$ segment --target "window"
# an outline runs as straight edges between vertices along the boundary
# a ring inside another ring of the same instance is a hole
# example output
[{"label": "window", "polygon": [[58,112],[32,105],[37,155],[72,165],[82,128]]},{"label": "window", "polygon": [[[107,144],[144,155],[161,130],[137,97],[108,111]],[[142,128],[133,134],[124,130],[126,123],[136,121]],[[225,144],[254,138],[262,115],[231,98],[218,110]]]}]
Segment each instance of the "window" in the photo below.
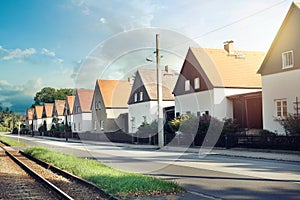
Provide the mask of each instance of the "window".
[{"label": "window", "polygon": [[276,116],[277,117],[278,117],[282,118],[287,117],[287,101],[286,99],[282,99],[280,100],[275,100],[276,114],[275,112]]},{"label": "window", "polygon": [[81,127],[79,122],[78,125],[78,130],[81,131]]},{"label": "window", "polygon": [[103,130],[104,130],[104,121],[102,120],[100,120],[100,129]]},{"label": "window", "polygon": [[180,112],[176,112],[176,117],[179,117],[180,116]]},{"label": "window", "polygon": [[98,129],[97,128],[97,121],[94,121],[94,130]]},{"label": "window", "polygon": [[282,53],[282,68],[284,69],[293,67],[293,51],[289,51]]},{"label": "window", "polygon": [[76,130],[76,124],[74,122],[74,128],[73,126],[75,132]]},{"label": "window", "polygon": [[95,106],[96,111],[97,109],[101,110],[101,102],[99,102],[101,101],[97,102],[96,101]]},{"label": "window", "polygon": [[194,89],[199,89],[200,87],[200,81],[199,77],[198,77],[194,79]]},{"label": "window", "polygon": [[140,101],[143,101],[143,92],[140,92]]},{"label": "window", "polygon": [[135,93],[134,96],[134,102],[137,102],[137,93]]},{"label": "window", "polygon": [[190,80],[186,80],[185,83],[185,91],[189,91],[190,89]]}]

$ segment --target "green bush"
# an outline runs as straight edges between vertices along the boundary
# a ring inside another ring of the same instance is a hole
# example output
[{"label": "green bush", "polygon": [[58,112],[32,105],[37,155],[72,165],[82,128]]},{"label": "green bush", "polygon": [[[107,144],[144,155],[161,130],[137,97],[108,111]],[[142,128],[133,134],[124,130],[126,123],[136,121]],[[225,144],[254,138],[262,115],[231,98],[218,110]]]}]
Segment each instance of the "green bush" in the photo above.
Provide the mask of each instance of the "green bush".
[{"label": "green bush", "polygon": [[282,121],[281,124],[284,128],[287,135],[294,136],[300,136],[300,118],[292,117],[294,116],[290,115],[286,117],[285,120]]},{"label": "green bush", "polygon": [[144,119],[144,121],[138,128],[137,135],[140,137],[148,137],[150,135],[155,135],[157,133],[158,129],[158,125],[157,120],[152,121],[151,124],[147,123]]}]

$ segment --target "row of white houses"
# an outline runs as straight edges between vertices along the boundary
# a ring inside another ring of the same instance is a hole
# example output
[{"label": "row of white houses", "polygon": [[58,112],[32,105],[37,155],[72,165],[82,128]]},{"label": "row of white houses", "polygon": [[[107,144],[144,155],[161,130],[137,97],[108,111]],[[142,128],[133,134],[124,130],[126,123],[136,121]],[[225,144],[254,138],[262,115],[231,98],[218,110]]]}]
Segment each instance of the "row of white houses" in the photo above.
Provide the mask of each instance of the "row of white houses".
[{"label": "row of white houses", "polygon": [[[162,70],[163,104],[165,116],[176,116],[186,113],[190,113],[198,116],[209,115],[219,119],[228,118],[235,118],[242,128],[255,129],[266,129],[283,135],[284,131],[279,121],[284,119],[287,115],[291,114],[298,118],[300,105],[297,99],[300,95],[300,86],[299,82],[300,72],[300,4],[293,2],[267,54],[260,52],[234,50],[233,41],[226,41],[223,49],[189,48],[184,62],[180,72],[174,71],[168,65]],[[139,69],[135,75],[134,81],[116,80],[97,80],[94,90],[82,89],[77,89],[75,96],[68,96],[65,101],[56,101],[52,104],[36,107],[27,111],[28,125],[32,127],[33,131],[37,131],[40,126],[46,126],[48,131],[54,118],[58,118],[61,123],[67,124],[72,127],[72,131],[80,133],[88,132],[95,133],[115,132],[120,130],[126,133],[135,133],[140,125],[145,121],[149,123],[157,119],[156,69]]]}]

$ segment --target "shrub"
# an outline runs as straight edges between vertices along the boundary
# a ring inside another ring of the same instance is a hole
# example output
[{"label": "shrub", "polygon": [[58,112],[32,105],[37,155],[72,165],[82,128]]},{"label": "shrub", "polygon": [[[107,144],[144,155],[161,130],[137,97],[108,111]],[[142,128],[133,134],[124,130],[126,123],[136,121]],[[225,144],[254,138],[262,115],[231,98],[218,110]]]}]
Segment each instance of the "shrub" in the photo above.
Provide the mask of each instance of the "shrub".
[{"label": "shrub", "polygon": [[152,121],[151,124],[147,123],[144,119],[144,121],[138,128],[137,134],[138,136],[143,138],[151,136],[156,134],[158,129],[158,125],[157,120]]},{"label": "shrub", "polygon": [[284,128],[287,135],[294,136],[300,136],[300,118],[292,117],[294,116],[290,115],[286,117],[285,120],[282,121],[281,124]]},{"label": "shrub", "polygon": [[237,132],[239,127],[239,125],[236,121],[235,119],[229,118],[224,118],[223,120],[224,124],[222,133],[227,134],[233,134]]}]

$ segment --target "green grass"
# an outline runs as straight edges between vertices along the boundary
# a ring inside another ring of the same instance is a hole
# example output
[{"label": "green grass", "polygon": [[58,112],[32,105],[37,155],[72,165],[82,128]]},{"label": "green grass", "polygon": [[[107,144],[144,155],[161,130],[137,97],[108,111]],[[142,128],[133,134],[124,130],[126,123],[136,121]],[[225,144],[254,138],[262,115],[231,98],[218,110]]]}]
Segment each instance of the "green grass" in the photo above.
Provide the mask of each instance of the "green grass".
[{"label": "green grass", "polygon": [[2,134],[9,134],[11,132],[0,132],[0,136]]},{"label": "green grass", "polygon": [[119,170],[114,169],[94,160],[78,158],[74,156],[66,154],[58,153],[50,150],[43,147],[30,147],[25,150],[25,153],[42,160],[83,178],[96,184],[102,189],[110,194],[121,197],[130,197],[158,195],[173,194],[186,191],[184,189],[173,182],[160,179],[153,177],[135,173],[126,172]]},{"label": "green grass", "polygon": [[11,146],[26,146],[26,144],[25,143],[16,141],[16,140],[1,136],[0,137],[0,141],[1,141]]}]

